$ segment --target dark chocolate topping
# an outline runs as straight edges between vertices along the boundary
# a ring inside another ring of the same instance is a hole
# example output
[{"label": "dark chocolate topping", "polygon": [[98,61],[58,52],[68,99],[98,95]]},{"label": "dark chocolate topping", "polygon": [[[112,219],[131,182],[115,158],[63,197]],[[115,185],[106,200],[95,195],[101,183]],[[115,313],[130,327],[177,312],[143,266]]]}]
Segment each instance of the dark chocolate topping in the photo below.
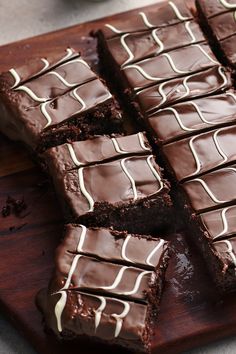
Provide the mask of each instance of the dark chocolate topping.
[{"label": "dark chocolate topping", "polygon": [[205,133],[171,143],[163,146],[163,151],[174,173],[177,180],[180,181],[187,178],[194,178],[203,173],[205,173],[211,170],[219,168],[225,165],[236,161],[236,151],[235,147],[236,131],[236,126],[221,128]]},{"label": "dark chocolate topping", "polygon": [[59,171],[65,170],[69,170],[80,167],[80,166],[102,162],[107,160],[117,158],[121,156],[127,156],[133,154],[138,154],[151,153],[152,151],[145,134],[146,133],[140,133],[127,136],[115,136],[112,138],[106,136],[102,136],[89,140],[77,142],[73,142],[55,147],[52,148],[46,151],[43,158],[46,158],[48,166]]},{"label": "dark chocolate topping", "polygon": [[228,62],[231,66],[235,67],[236,63],[236,53],[235,49],[236,45],[236,35],[234,35],[230,37],[225,39],[220,42],[221,49],[223,50],[225,58],[226,58]]},{"label": "dark chocolate topping", "polygon": [[228,88],[232,85],[229,72],[228,72],[222,67],[217,67],[217,66],[205,71],[162,83],[140,91],[136,94],[137,100],[140,105],[141,111],[145,114],[149,114],[163,107],[182,101],[197,97],[220,92]]},{"label": "dark chocolate topping", "polygon": [[236,1],[234,0],[197,0],[197,4],[201,7],[202,11],[205,15],[208,19],[209,18],[218,14],[226,12],[232,10],[236,9]]},{"label": "dark chocolate topping", "polygon": [[150,9],[144,12],[142,11],[138,13],[130,18],[130,14],[123,14],[122,20],[115,20],[111,23],[106,23],[101,31],[105,38],[109,38],[130,32],[136,32],[141,31],[150,30],[150,28],[162,27],[171,25],[188,20],[192,19],[193,17],[185,2],[181,0],[177,0],[175,1],[167,2],[162,5],[158,4]]},{"label": "dark chocolate topping", "polygon": [[148,117],[147,121],[155,138],[157,138],[159,142],[164,144],[174,140],[176,140],[203,130],[211,129],[220,125],[227,124],[236,120],[236,94],[232,91],[227,92],[219,95],[211,96],[181,103],[163,109]]},{"label": "dark chocolate topping", "polygon": [[209,24],[214,34],[218,40],[221,40],[230,36],[236,33],[236,4],[235,6],[235,11],[228,12],[223,14],[221,14],[210,19],[209,20]]},{"label": "dark chocolate topping", "polygon": [[236,237],[229,238],[231,239],[217,241],[213,243],[213,246],[218,254],[218,256],[222,261],[224,265],[224,273],[226,272],[229,267],[233,270],[234,277],[235,276],[236,264]]},{"label": "dark chocolate topping", "polygon": [[166,81],[173,78],[190,74],[219,65],[219,63],[216,59],[209,46],[205,44],[198,44],[181,48],[165,53],[161,54],[156,57],[149,58],[138,62],[134,64],[128,65],[123,68],[123,73],[131,88],[137,90],[156,83]]},{"label": "dark chocolate topping", "polygon": [[[118,65],[121,66],[127,65],[147,57],[157,55],[163,52],[169,51],[169,50],[204,41],[205,39],[198,24],[193,21],[187,21],[168,27],[159,28],[145,32],[133,33],[127,33],[121,36],[110,39],[106,43],[108,48]],[[178,33],[178,41],[176,41],[176,33]]]},{"label": "dark chocolate topping", "polygon": [[223,168],[220,170],[214,172],[208,173],[202,176],[183,183],[182,186],[186,193],[187,193],[188,199],[194,211],[201,213],[208,210],[213,209],[221,208],[226,205],[231,205],[235,204],[236,200],[236,166],[234,165]]}]

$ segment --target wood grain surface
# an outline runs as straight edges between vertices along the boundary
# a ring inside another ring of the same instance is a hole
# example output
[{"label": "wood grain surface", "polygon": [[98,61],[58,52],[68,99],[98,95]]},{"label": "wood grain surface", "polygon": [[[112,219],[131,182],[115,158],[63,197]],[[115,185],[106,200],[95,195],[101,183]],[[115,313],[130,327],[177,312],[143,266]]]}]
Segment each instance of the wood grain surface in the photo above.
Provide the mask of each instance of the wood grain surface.
[{"label": "wood grain surface", "polygon": [[[52,270],[55,246],[60,242],[63,221],[56,197],[45,175],[40,170],[32,161],[27,151],[19,144],[11,142],[0,134],[0,208],[5,205],[7,197],[24,198],[28,208],[18,217],[13,215],[6,217],[0,216],[0,300],[1,309],[35,348],[40,354],[66,354],[71,353],[86,354],[111,352],[105,347],[98,347],[87,341],[66,344],[58,343],[52,335],[44,332],[42,322],[42,318],[35,305],[35,296],[39,289],[46,286]],[[172,241],[173,255],[167,273],[167,279],[161,305],[161,309],[153,343],[153,353],[177,354],[189,348],[236,333],[236,302],[233,294],[222,299],[217,293],[207,273],[204,262],[190,242],[190,237],[182,232],[175,232],[165,237]],[[26,62],[29,58],[41,56],[48,54],[56,49],[71,46],[82,52],[85,58],[92,64],[96,64],[95,40],[88,37],[90,31],[120,15],[116,15],[108,18],[72,27],[0,47],[0,72]],[[130,16],[139,10],[129,12],[126,16]],[[112,349],[112,353],[122,353]]]}]

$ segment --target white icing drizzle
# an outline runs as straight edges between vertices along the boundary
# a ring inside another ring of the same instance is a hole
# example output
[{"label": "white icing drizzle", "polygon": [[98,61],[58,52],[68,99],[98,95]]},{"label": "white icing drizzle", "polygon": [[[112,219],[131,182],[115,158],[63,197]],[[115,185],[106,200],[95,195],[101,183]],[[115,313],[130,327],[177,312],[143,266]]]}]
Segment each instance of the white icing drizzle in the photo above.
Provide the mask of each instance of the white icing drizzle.
[{"label": "white icing drizzle", "polygon": [[139,12],[140,17],[141,16],[144,23],[147,28],[151,28],[155,27],[154,25],[150,23],[147,17],[147,15],[143,12]]},{"label": "white icing drizzle", "polygon": [[217,136],[222,130],[223,129],[218,129],[218,130],[214,132],[213,137],[214,142],[217,149],[220,155],[222,156],[223,160],[221,163],[227,162],[228,158],[226,154],[224,152],[220,146],[219,142],[217,138]]},{"label": "white icing drizzle", "polygon": [[[213,125],[216,123],[212,122],[211,122],[204,118],[203,114],[202,113],[196,103],[192,101],[187,102],[192,105],[196,110],[200,118],[203,122],[207,124]],[[193,130],[195,130],[194,128]]]},{"label": "white icing drizzle", "polygon": [[[160,81],[164,79],[164,78],[152,76],[145,72],[145,70],[138,65],[136,64],[131,64],[133,65],[128,65],[123,68],[122,70],[131,69],[136,69],[142,76],[148,80],[153,81]],[[146,59],[141,62],[143,62],[147,61],[150,59]],[[139,88],[135,88],[135,90],[137,89]]]},{"label": "white icing drizzle", "polygon": [[121,251],[121,255],[123,259],[131,263],[134,263],[131,259],[126,256],[126,249],[129,241],[131,237],[131,235],[130,235],[126,236],[126,237],[123,243]]},{"label": "white icing drizzle", "polygon": [[[70,88],[78,85],[78,83],[70,83],[66,80],[58,73],[54,71],[51,71],[45,75],[53,75],[57,77],[65,86]],[[68,64],[67,62],[66,64]]]},{"label": "white icing drizzle", "polygon": [[87,211],[93,211],[94,205],[94,201],[92,197],[88,192],[85,187],[83,173],[83,167],[82,167],[78,169],[78,173],[80,189],[82,193],[87,200],[89,205],[89,210]]},{"label": "white icing drizzle", "polygon": [[145,146],[143,135],[143,134],[144,133],[140,132],[136,135],[138,135],[138,140],[139,138],[140,145],[143,150],[149,151],[150,149],[149,148]]},{"label": "white icing drizzle", "polygon": [[129,63],[130,62],[134,59],[134,55],[130,49],[125,41],[126,37],[127,37],[131,34],[127,33],[129,34],[125,34],[120,37],[120,40],[121,44],[127,53],[128,55],[128,59],[120,66],[122,67]]},{"label": "white icing drizzle", "polygon": [[217,65],[219,65],[219,62],[213,59],[200,44],[195,44],[194,46],[198,48],[199,48],[200,51],[212,62]]},{"label": "white icing drizzle", "polygon": [[180,12],[178,8],[175,3],[174,3],[171,1],[168,2],[168,3],[173,9],[176,15],[179,20],[184,21],[189,19],[189,17],[183,16]]},{"label": "white icing drizzle", "polygon": [[193,176],[200,172],[201,168],[201,163],[199,159],[195,149],[193,145],[194,142],[198,137],[199,136],[195,136],[191,138],[189,142],[190,149],[194,157],[196,165],[196,169],[195,172],[191,173],[190,176]]},{"label": "white icing drizzle", "polygon": [[224,87],[227,83],[228,81],[226,76],[223,71],[223,67],[221,65],[218,69],[218,71],[223,80],[223,82],[221,86],[222,87]]},{"label": "white icing drizzle", "polygon": [[174,72],[175,71],[177,73],[184,74],[189,73],[189,69],[188,71],[184,70],[183,72],[183,70],[179,70],[176,66],[170,54],[168,53],[163,53],[162,56],[165,56],[167,59],[170,65]]},{"label": "white icing drizzle", "polygon": [[42,103],[45,102],[51,98],[47,97],[38,97],[31,89],[24,85],[22,85],[17,87],[13,90],[17,90],[26,92],[34,101]]},{"label": "white icing drizzle", "polygon": [[236,102],[236,95],[231,92],[226,92],[226,95],[231,96]]},{"label": "white icing drizzle", "polygon": [[116,323],[115,333],[114,336],[115,338],[118,337],[121,331],[123,323],[123,319],[126,317],[130,310],[130,304],[127,302],[117,299],[116,300],[124,305],[124,310],[119,314],[114,314],[110,315],[115,318],[117,322]]},{"label": "white icing drizzle", "polygon": [[90,295],[88,296],[92,296],[98,298],[101,302],[101,303],[98,309],[94,311],[95,313],[95,334],[100,322],[101,319],[102,313],[104,310],[106,306],[106,300],[105,298],[101,296]]},{"label": "white icing drizzle", "polygon": [[169,107],[166,108],[158,110],[158,112],[166,111],[170,111],[173,112],[174,115],[176,119],[182,130],[189,131],[191,131],[189,132],[196,130],[193,128],[189,128],[184,125],[181,120],[180,116],[178,112],[175,108]]},{"label": "white icing drizzle", "polygon": [[20,83],[21,79],[19,75],[15,69],[13,68],[12,67],[9,71],[15,80],[15,82],[11,88],[12,89],[14,88]]},{"label": "white icing drizzle", "polygon": [[231,4],[227,2],[229,1],[223,0],[219,0],[222,5],[226,8],[228,9],[232,9],[236,8],[236,4]]},{"label": "white icing drizzle", "polygon": [[194,35],[193,30],[192,32],[190,25],[191,27],[191,21],[187,21],[186,23],[185,21],[185,27],[191,38],[191,42],[189,43],[195,43],[197,40],[195,36]]},{"label": "white icing drizzle", "polygon": [[151,252],[148,256],[146,260],[146,264],[151,265],[149,266],[154,266],[156,265],[152,263],[151,260],[155,253],[162,247],[165,242],[163,239],[161,239],[158,244]]},{"label": "white icing drizzle", "polygon": [[119,153],[124,154],[128,153],[128,151],[125,151],[121,149],[118,142],[116,138],[111,138],[111,140],[115,149],[115,151]]},{"label": "white icing drizzle", "polygon": [[104,286],[99,288],[106,290],[111,290],[116,288],[119,284],[123,276],[124,271],[130,267],[127,266],[123,266],[119,271],[114,281],[111,286]]},{"label": "white icing drizzle", "polygon": [[159,38],[157,34],[157,30],[159,29],[156,29],[152,31],[152,36],[155,41],[158,45],[159,47],[159,51],[158,49],[157,54],[161,53],[164,49],[164,45],[163,43]]},{"label": "white icing drizzle", "polygon": [[136,293],[137,293],[138,290],[143,277],[148,274],[152,274],[154,272],[150,271],[144,271],[140,273],[137,278],[134,286],[132,290],[130,291],[124,292],[121,294],[126,295],[132,295]]},{"label": "white icing drizzle", "polygon": [[37,75],[45,71],[49,66],[50,65],[47,59],[43,58],[41,58],[41,62],[42,61],[44,65],[42,69],[35,75]]},{"label": "white icing drizzle", "polygon": [[78,112],[82,111],[86,108],[86,104],[82,98],[78,95],[76,91],[77,89],[77,88],[73,90],[72,93],[75,99],[78,100],[81,105],[82,106]]},{"label": "white icing drizzle", "polygon": [[47,123],[44,128],[44,129],[48,127],[50,124],[51,126],[52,120],[52,119],[48,113],[46,109],[46,105],[50,102],[48,101],[43,103],[40,106],[41,113],[43,114],[47,121]]},{"label": "white icing drizzle", "polygon": [[228,229],[228,222],[226,216],[227,211],[232,208],[228,207],[226,208],[224,208],[221,213],[222,222],[223,226],[223,230],[218,234],[214,237],[214,239],[219,238],[221,236],[225,235],[227,233]]},{"label": "white icing drizzle", "polygon": [[228,247],[228,248],[225,252],[226,254],[227,252],[230,256],[233,262],[235,267],[236,267],[236,257],[233,251],[233,248],[231,242],[228,240],[223,240],[215,242],[215,244],[220,243],[225,243]]},{"label": "white icing drizzle", "polygon": [[133,191],[133,196],[134,194],[133,199],[136,200],[138,198],[136,184],[135,186],[135,181],[128,171],[125,165],[125,161],[130,158],[128,157],[123,159],[122,159],[120,163],[121,163],[121,166],[124,172],[130,181]]},{"label": "white icing drizzle", "polygon": [[68,143],[66,144],[69,151],[70,156],[73,162],[76,166],[79,166],[83,165],[77,158],[73,147],[72,144]]},{"label": "white icing drizzle", "polygon": [[77,248],[77,252],[81,252],[82,250],[86,235],[87,229],[84,225],[80,224],[79,226],[80,226],[82,230],[80,236],[79,242]]},{"label": "white icing drizzle", "polygon": [[[208,186],[206,182],[199,178],[197,178],[190,181],[191,182],[199,182],[205,190],[209,196],[215,203],[219,204],[227,202],[227,201],[224,200],[220,200],[216,198],[216,197],[212,192]],[[188,183],[187,181],[186,183]]]},{"label": "white icing drizzle", "polygon": [[162,180],[160,176],[156,170],[153,166],[151,162],[151,159],[155,157],[153,155],[149,155],[147,158],[147,163],[150,169],[155,177],[158,181],[160,185],[160,188],[156,191],[158,192],[163,188],[163,184]]},{"label": "white icing drizzle", "polygon": [[55,306],[54,312],[56,317],[57,323],[57,327],[59,332],[62,332],[62,328],[61,317],[66,304],[67,296],[66,290],[69,288],[71,281],[72,276],[77,265],[78,261],[82,256],[80,255],[76,255],[73,259],[69,273],[65,284],[62,289],[61,289],[56,293],[53,295],[59,294],[61,295],[60,299],[58,301]]},{"label": "white icing drizzle", "polygon": [[122,32],[122,31],[116,28],[112,25],[108,24],[105,24],[105,27],[109,28],[110,30],[117,34],[121,34]]}]

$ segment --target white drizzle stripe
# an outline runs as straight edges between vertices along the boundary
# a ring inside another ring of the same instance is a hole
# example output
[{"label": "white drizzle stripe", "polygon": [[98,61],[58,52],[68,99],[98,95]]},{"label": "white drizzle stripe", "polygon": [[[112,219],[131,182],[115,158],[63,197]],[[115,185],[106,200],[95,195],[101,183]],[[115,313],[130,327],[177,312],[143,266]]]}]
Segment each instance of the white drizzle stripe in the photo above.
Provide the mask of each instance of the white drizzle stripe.
[{"label": "white drizzle stripe", "polygon": [[57,327],[59,332],[62,332],[62,328],[61,317],[66,304],[67,296],[65,289],[66,290],[69,288],[71,281],[72,276],[76,268],[79,258],[83,256],[80,255],[76,255],[73,259],[69,273],[65,284],[63,288],[61,289],[56,293],[53,295],[60,294],[61,294],[61,296],[57,303],[56,303],[54,311],[56,317],[57,323]]},{"label": "white drizzle stripe", "polygon": [[41,58],[41,60],[44,64],[44,66],[36,75],[41,73],[45,71],[49,66],[49,63],[47,59],[43,58]]},{"label": "white drizzle stripe", "polygon": [[212,62],[217,65],[219,65],[219,62],[213,59],[200,44],[195,44],[194,46],[199,48],[200,51]]},{"label": "white drizzle stripe", "polygon": [[120,163],[121,163],[121,166],[124,172],[130,181],[133,191],[134,196],[133,199],[136,200],[138,198],[137,191],[135,183],[135,181],[128,171],[125,165],[125,161],[130,158],[127,157],[127,158],[122,159]]},{"label": "white drizzle stripe", "polygon": [[224,7],[228,9],[232,9],[236,8],[236,4],[231,4],[229,3],[225,0],[219,0],[220,2]]},{"label": "white drizzle stripe", "polygon": [[141,132],[138,133],[138,137],[140,144],[140,145],[143,150],[150,151],[150,149],[149,148],[145,146],[143,133]]},{"label": "white drizzle stripe", "polygon": [[189,131],[191,131],[189,132],[196,130],[193,128],[189,128],[185,126],[182,122],[179,114],[177,110],[171,107],[169,107],[162,109],[158,110],[158,114],[160,112],[166,111],[170,111],[173,112],[174,115],[178,123],[182,130]]},{"label": "white drizzle stripe", "polygon": [[71,158],[73,162],[76,166],[80,166],[83,165],[77,158],[73,147],[72,144],[68,143],[65,145],[67,145],[69,152]]},{"label": "white drizzle stripe", "polygon": [[112,142],[116,152],[123,154],[129,153],[127,151],[121,150],[117,140],[116,138],[111,138]]},{"label": "white drizzle stripe", "polygon": [[123,276],[124,271],[130,267],[127,266],[123,266],[119,271],[114,281],[111,286],[106,286],[100,287],[101,289],[106,290],[111,290],[116,288],[119,284]]},{"label": "white drizzle stripe", "polygon": [[194,35],[193,30],[192,32],[190,25],[191,27],[191,21],[187,21],[186,23],[185,21],[185,27],[191,38],[191,42],[189,43],[195,43],[197,40],[195,36]]},{"label": "white drizzle stripe", "polygon": [[217,135],[223,130],[221,129],[217,130],[213,135],[213,139],[216,147],[220,155],[222,156],[223,160],[221,163],[227,162],[228,158],[226,154],[224,152],[220,146],[219,142],[217,138]]},{"label": "white drizzle stripe", "polygon": [[231,96],[236,102],[236,95],[231,92],[226,92],[226,95]]},{"label": "white drizzle stripe", "polygon": [[66,50],[67,54],[61,59],[56,63],[58,64],[66,60],[72,56],[73,52],[71,48],[67,48]]},{"label": "white drizzle stripe", "polygon": [[84,225],[80,224],[79,226],[80,226],[82,230],[81,231],[79,242],[77,248],[77,252],[81,252],[82,250],[86,235],[87,231],[87,229]]},{"label": "white drizzle stripe", "polygon": [[13,90],[17,90],[26,92],[31,98],[37,102],[43,103],[44,102],[45,102],[51,98],[47,97],[47,98],[42,97],[38,97],[31,89],[24,85],[22,85],[17,87]]},{"label": "white drizzle stripe", "polygon": [[73,59],[67,62],[60,65],[59,68],[61,68],[67,65],[70,65],[72,63],[80,63],[87,67],[89,69],[90,69],[89,65],[84,60],[80,58],[77,58]]},{"label": "white drizzle stripe", "polygon": [[147,264],[151,266],[155,266],[156,265],[152,263],[151,260],[155,253],[162,247],[165,242],[163,239],[161,239],[157,246],[154,248],[148,256],[146,260],[146,264]]},{"label": "white drizzle stripe", "polygon": [[214,239],[219,238],[221,236],[222,236],[227,233],[228,229],[228,222],[226,216],[227,211],[231,208],[229,207],[225,208],[224,208],[221,213],[222,222],[223,226],[223,228],[222,232],[221,232],[214,237]]},{"label": "white drizzle stripe", "polygon": [[156,191],[158,192],[163,188],[163,184],[162,180],[160,176],[156,170],[153,166],[151,162],[151,159],[155,157],[153,155],[149,155],[147,158],[147,163],[150,169],[155,177],[158,181],[160,185],[160,188]]},{"label": "white drizzle stripe", "polygon": [[109,28],[111,31],[117,34],[121,34],[122,32],[122,31],[116,28],[112,25],[109,24],[105,24],[105,27]]},{"label": "white drizzle stripe", "polygon": [[120,300],[116,299],[116,300],[124,305],[124,309],[121,314],[114,314],[110,315],[116,319],[116,327],[114,336],[115,338],[118,337],[122,328],[123,322],[123,318],[125,318],[129,312],[130,310],[130,304],[127,302]]},{"label": "white drizzle stripe", "polygon": [[12,67],[9,71],[15,80],[15,82],[11,88],[12,89],[14,88],[20,83],[21,79],[19,75],[15,69],[13,68]]},{"label": "white drizzle stripe", "polygon": [[43,103],[40,106],[41,113],[43,114],[47,121],[47,123],[44,127],[44,129],[48,127],[50,124],[51,126],[52,120],[52,119],[48,113],[46,109],[46,105],[50,102],[48,101]]},{"label": "white drizzle stripe", "polygon": [[177,6],[171,1],[168,2],[168,3],[173,9],[178,19],[180,19],[182,21],[188,20],[189,18],[190,17],[183,16],[180,12]]},{"label": "white drizzle stripe", "polygon": [[187,70],[182,71],[184,70],[179,70],[176,66],[172,58],[171,59],[171,55],[168,53],[163,53],[162,56],[166,57],[170,65],[174,72],[175,71],[177,73],[184,74],[189,73],[189,70],[185,71]]},{"label": "white drizzle stripe", "polygon": [[151,28],[155,27],[154,25],[150,23],[145,13],[143,12],[139,12],[140,17],[141,16],[144,23],[147,28]]},{"label": "white drizzle stripe", "polygon": [[148,274],[152,274],[154,272],[150,271],[144,271],[140,273],[137,278],[133,289],[130,291],[124,292],[121,294],[126,295],[132,295],[136,293],[137,293],[138,290],[143,277]]},{"label": "white drizzle stripe", "polygon": [[134,263],[131,259],[126,256],[126,249],[129,241],[131,237],[131,235],[130,235],[126,236],[126,237],[123,243],[121,251],[121,257],[125,260],[131,263]]},{"label": "white drizzle stripe", "polygon": [[51,71],[45,75],[53,75],[57,77],[65,86],[70,88],[71,87],[77,86],[80,83],[72,83],[72,84],[70,83],[66,80],[58,73],[54,71]]},{"label": "white drizzle stripe", "polygon": [[152,31],[152,36],[155,41],[158,45],[159,47],[159,51],[158,49],[157,54],[161,53],[164,49],[164,45],[163,43],[159,38],[157,34],[157,29],[156,29]]},{"label": "white drizzle stripe", "polygon": [[236,267],[236,257],[233,251],[233,248],[231,242],[228,240],[221,240],[223,241],[219,241],[215,242],[215,244],[220,243],[225,243],[228,247],[228,249],[224,252],[227,253],[228,253],[232,259],[233,262],[235,267]]},{"label": "white drizzle stripe", "polygon": [[121,44],[126,52],[127,52],[128,56],[128,59],[120,66],[122,67],[129,63],[130,62],[134,59],[134,55],[130,49],[125,41],[126,37],[130,36],[129,35],[129,33],[127,34],[125,34],[120,37],[120,40]]},{"label": "white drizzle stripe", "polygon": [[193,176],[200,172],[201,168],[201,163],[199,159],[195,149],[193,145],[194,142],[198,137],[199,136],[195,136],[191,138],[189,142],[190,149],[194,157],[196,165],[196,169],[195,172],[191,173],[190,176]]},{"label": "white drizzle stripe", "polygon": [[[123,68],[122,70],[131,69],[136,69],[142,76],[148,80],[153,81],[160,81],[164,79],[165,78],[157,77],[152,76],[145,72],[145,70],[138,65],[136,64],[131,64],[133,65],[128,65]],[[145,59],[148,60],[150,59]],[[136,87],[135,89],[137,89]]]},{"label": "white drizzle stripe", "polygon": [[223,80],[223,84],[220,86],[223,87],[227,84],[228,81],[226,76],[223,71],[223,67],[221,65],[218,69],[218,71],[221,76]]},{"label": "white drizzle stripe", "polygon": [[106,305],[106,299],[104,297],[100,296],[94,296],[97,298],[101,301],[101,303],[98,309],[96,310],[95,311],[95,334],[96,332],[96,331],[100,323],[101,318],[103,310],[105,309]]},{"label": "white drizzle stripe", "polygon": [[[192,101],[188,102],[190,104],[195,108],[200,118],[204,123],[212,125],[216,125],[215,124],[214,122],[211,122],[205,119],[202,113],[196,103]],[[194,128],[193,130],[195,130]]]},{"label": "white drizzle stripe", "polygon": [[[227,202],[228,201],[222,200],[217,199],[208,186],[206,182],[199,178],[195,178],[197,179],[194,179],[190,181],[191,183],[194,182],[199,182],[208,194],[211,199],[216,203],[219,204]],[[186,183],[188,183],[187,181]]]},{"label": "white drizzle stripe", "polygon": [[82,98],[77,94],[77,91],[76,93],[77,88],[75,89],[74,89],[72,93],[76,100],[78,100],[82,107],[80,108],[79,112],[84,110],[86,108],[86,104]]},{"label": "white drizzle stripe", "polygon": [[92,197],[88,192],[85,187],[83,173],[83,167],[82,167],[78,169],[78,173],[80,189],[82,193],[87,200],[89,205],[89,210],[87,211],[93,211],[94,207],[94,201]]}]

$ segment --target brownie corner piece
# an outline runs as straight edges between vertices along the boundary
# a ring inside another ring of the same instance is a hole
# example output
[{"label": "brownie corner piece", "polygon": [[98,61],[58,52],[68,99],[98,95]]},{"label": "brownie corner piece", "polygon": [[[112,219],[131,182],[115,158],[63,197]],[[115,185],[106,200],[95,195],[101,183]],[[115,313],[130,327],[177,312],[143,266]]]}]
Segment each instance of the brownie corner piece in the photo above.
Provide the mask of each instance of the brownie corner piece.
[{"label": "brownie corner piece", "polygon": [[77,225],[73,224],[66,227],[64,240],[57,250],[55,270],[47,291],[40,292],[37,302],[42,312],[47,326],[60,338],[66,340],[72,338],[76,340],[83,337],[87,337],[99,342],[124,347],[136,352],[150,352],[152,337],[159,309],[165,271],[169,256],[169,245],[163,239],[137,235],[101,228],[87,228],[83,225]]},{"label": "brownie corner piece", "polygon": [[134,232],[138,230],[142,233],[153,233],[156,227],[167,227],[173,204],[169,195],[169,183],[163,178],[161,169],[157,164],[151,148],[144,133],[139,133],[128,136],[112,137],[102,137],[91,140],[77,142],[72,145],[67,144],[50,150],[46,153],[46,158],[59,197],[64,207],[67,217],[72,221],[80,222],[89,226],[112,226],[116,229],[124,229]]}]

